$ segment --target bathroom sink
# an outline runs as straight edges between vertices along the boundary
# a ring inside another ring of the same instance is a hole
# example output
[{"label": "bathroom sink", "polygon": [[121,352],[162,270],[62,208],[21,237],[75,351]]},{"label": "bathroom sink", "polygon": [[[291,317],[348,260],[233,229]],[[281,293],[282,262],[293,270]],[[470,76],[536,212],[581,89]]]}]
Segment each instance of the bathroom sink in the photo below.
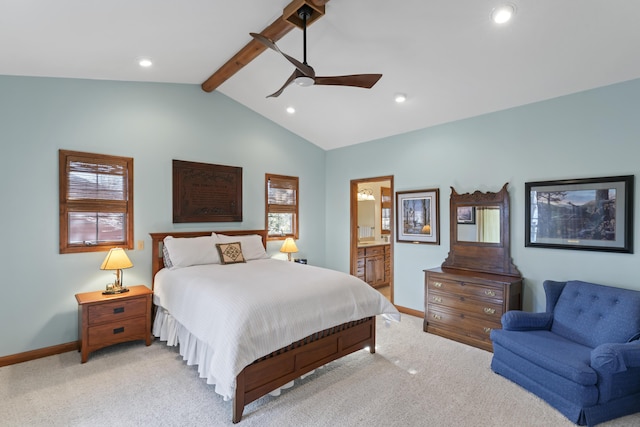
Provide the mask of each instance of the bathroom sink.
[{"label": "bathroom sink", "polygon": [[363,242],[359,242],[358,244],[358,247],[369,246],[376,245],[380,245],[387,244],[390,242],[378,241],[367,241]]}]

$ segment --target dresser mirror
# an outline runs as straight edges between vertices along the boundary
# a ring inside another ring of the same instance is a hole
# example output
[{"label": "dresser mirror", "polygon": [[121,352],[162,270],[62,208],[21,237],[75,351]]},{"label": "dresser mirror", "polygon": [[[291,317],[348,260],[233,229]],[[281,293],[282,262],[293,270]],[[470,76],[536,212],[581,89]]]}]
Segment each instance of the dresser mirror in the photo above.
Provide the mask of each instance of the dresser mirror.
[{"label": "dresser mirror", "polygon": [[506,183],[499,192],[484,192],[476,191],[472,193],[458,194],[455,189],[451,186],[450,207],[450,238],[451,246],[449,254],[442,267],[452,268],[516,276],[521,275],[511,260],[510,251],[509,224],[509,196]]},{"label": "dresser mirror", "polygon": [[459,206],[457,209],[457,218],[456,222],[457,228],[457,241],[489,243],[500,244],[501,230],[501,213],[500,206]]}]

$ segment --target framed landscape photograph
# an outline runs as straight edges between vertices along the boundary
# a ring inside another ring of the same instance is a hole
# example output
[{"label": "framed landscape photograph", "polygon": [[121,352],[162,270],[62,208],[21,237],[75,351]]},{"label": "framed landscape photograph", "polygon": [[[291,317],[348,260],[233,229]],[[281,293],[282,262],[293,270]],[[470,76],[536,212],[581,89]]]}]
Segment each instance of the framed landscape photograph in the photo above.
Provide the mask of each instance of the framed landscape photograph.
[{"label": "framed landscape photograph", "polygon": [[400,192],[396,192],[397,227],[396,242],[439,244],[439,189],[429,189],[423,190]]},{"label": "framed landscape photograph", "polygon": [[457,216],[456,214],[458,224],[475,224],[475,208],[471,206],[463,206],[457,208]]},{"label": "framed landscape photograph", "polygon": [[633,213],[634,175],[624,176],[525,183],[525,246],[566,249],[633,253]]}]

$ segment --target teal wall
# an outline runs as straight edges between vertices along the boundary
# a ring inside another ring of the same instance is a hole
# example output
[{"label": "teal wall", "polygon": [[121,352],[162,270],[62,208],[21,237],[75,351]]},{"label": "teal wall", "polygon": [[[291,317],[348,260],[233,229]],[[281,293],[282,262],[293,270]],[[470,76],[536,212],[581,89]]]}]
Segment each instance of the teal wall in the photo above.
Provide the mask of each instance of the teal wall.
[{"label": "teal wall", "polygon": [[640,79],[438,126],[327,152],[327,217],[327,266],[348,272],[349,262],[349,195],[349,180],[393,174],[395,191],[440,188],[440,246],[395,243],[394,278],[396,304],[420,311],[424,309],[423,269],[438,267],[447,256],[449,247],[449,198],[452,185],[458,193],[497,191],[507,182],[511,200],[511,227],[512,259],[525,278],[524,309],[543,312],[545,301],[542,283],[545,279],[564,280],[576,279],[640,290],[640,282],[636,277],[640,260],[638,233],[640,226],[639,196],[636,189],[634,211],[636,254],[623,254],[524,247],[524,182],[637,174],[640,167]]},{"label": "teal wall", "polygon": [[[135,240],[143,240],[146,248],[128,252],[135,266],[125,271],[125,284],[150,283],[150,232],[241,228],[250,229],[264,227],[264,173],[300,176],[301,233],[298,256],[309,258],[312,263],[344,271],[349,271],[349,183],[351,179],[394,175],[395,191],[440,188],[440,246],[395,243],[395,304],[423,311],[423,269],[439,266],[449,253],[448,199],[451,185],[459,192],[496,191],[507,181],[511,198],[512,258],[525,277],[525,310],[544,309],[543,279],[580,279],[640,290],[634,274],[640,255],[529,248],[524,247],[524,182],[531,181],[637,174],[640,155],[640,79],[628,82],[326,152],[218,93],[203,93],[199,86],[0,76],[0,139],[2,158],[0,195],[4,205],[0,217],[5,244],[1,246],[0,357],[77,340],[77,307],[74,294],[103,288],[113,277],[99,268],[105,253],[58,255],[58,148],[134,157],[135,167]],[[243,167],[243,223],[172,224],[171,162],[172,158]],[[639,225],[640,210],[636,196],[634,222]],[[267,249],[276,255],[279,245],[274,244]]]},{"label": "teal wall", "polygon": [[[151,250],[150,232],[241,228],[264,229],[264,173],[299,176],[301,197],[300,201],[301,227],[298,256],[308,258],[319,264],[324,262],[324,229],[316,225],[325,223],[324,202],[325,152],[219,93],[205,93],[196,85],[155,84],[0,76],[0,138],[2,162],[0,169],[0,200],[4,201],[0,214],[4,243],[0,248],[2,271],[0,282],[0,357],[74,341],[77,337],[77,305],[74,297],[76,293],[102,289],[114,276],[98,269],[106,253],[58,254],[58,149],[64,149],[134,157],[134,201],[135,241],[144,240],[144,250],[128,251],[134,267],[124,271],[125,284],[151,284]],[[243,223],[172,224],[172,159],[236,166],[243,168]],[[278,254],[279,243],[268,247],[270,253]]]}]

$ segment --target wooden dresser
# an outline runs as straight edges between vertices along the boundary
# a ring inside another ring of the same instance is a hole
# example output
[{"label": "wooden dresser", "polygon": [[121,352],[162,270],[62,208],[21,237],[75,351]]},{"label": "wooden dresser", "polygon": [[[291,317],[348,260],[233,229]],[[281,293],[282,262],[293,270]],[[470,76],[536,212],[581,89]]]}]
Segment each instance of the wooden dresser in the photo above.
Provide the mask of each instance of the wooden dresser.
[{"label": "wooden dresser", "polygon": [[501,327],[500,318],[507,310],[522,309],[522,278],[470,271],[435,268],[425,271],[425,308],[424,331],[438,335],[480,348],[492,351],[492,344],[488,336],[492,329]]},{"label": "wooden dresser", "polygon": [[450,252],[441,267],[425,270],[425,308],[424,331],[435,334],[489,351],[493,350],[490,335],[492,329],[501,328],[501,316],[509,310],[522,310],[523,278],[511,259],[510,253],[508,184],[504,184],[500,192],[478,192],[458,194],[452,186],[450,200]]}]

